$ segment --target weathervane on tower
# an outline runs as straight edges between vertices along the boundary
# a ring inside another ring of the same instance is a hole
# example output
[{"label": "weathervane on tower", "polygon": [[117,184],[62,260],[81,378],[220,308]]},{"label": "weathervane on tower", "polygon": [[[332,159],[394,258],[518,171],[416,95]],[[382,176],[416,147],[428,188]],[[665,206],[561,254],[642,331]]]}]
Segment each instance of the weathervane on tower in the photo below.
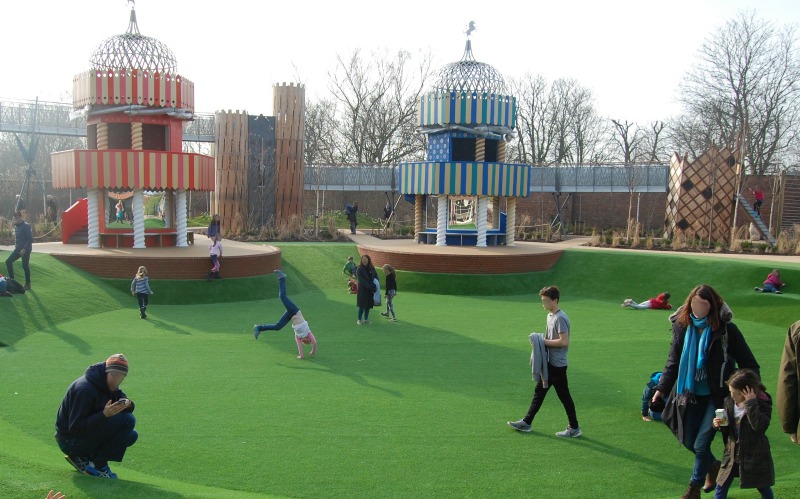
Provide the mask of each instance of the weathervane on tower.
[{"label": "weathervane on tower", "polygon": [[[465,34],[469,37],[473,31],[474,31],[477,29],[475,25],[475,21],[470,21],[467,29],[465,32]],[[131,1],[133,0],[128,0]]]}]

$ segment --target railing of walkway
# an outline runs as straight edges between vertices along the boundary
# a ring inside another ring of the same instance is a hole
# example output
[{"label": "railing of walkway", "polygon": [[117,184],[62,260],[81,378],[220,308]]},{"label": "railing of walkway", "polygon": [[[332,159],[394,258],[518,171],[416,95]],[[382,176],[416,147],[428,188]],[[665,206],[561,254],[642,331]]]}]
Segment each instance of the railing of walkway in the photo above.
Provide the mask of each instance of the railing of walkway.
[{"label": "railing of walkway", "polygon": [[[574,192],[666,192],[669,165],[561,165],[555,166],[532,167],[530,186],[531,192]],[[374,191],[397,190],[398,180],[395,166],[349,165],[321,165],[319,166],[306,166],[304,172],[304,186],[306,190],[355,190]]]},{"label": "railing of walkway", "polygon": [[[73,136],[86,136],[86,119],[82,116],[70,121],[70,113],[73,109],[71,104],[39,101],[0,99],[0,132],[36,133]],[[195,113],[195,119],[184,124],[183,141],[214,142],[215,126],[215,117],[213,113]]]},{"label": "railing of walkway", "polygon": [[69,104],[41,101],[32,101],[1,99],[0,104],[0,131],[11,132],[31,132],[34,126],[34,122],[39,133],[70,135],[86,135],[86,120],[82,118],[70,120],[69,114],[72,109]]}]

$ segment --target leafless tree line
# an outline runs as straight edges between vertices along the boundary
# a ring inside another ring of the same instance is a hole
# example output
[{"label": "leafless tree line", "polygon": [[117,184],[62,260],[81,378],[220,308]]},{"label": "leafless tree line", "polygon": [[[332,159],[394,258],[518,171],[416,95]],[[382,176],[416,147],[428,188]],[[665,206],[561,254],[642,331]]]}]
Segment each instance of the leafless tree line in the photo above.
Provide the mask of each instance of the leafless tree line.
[{"label": "leafless tree line", "polygon": [[[797,51],[797,35],[795,26],[779,26],[758,18],[754,12],[742,12],[709,35],[699,49],[696,61],[677,90],[683,109],[680,115],[642,124],[614,116],[600,116],[591,91],[572,78],[549,81],[541,75],[528,74],[508,80],[511,92],[517,99],[517,128],[507,150],[507,161],[539,165],[618,163],[626,164],[666,163],[674,150],[695,159],[713,144],[718,147],[744,145],[748,171],[756,175],[797,168],[800,149],[798,133],[800,110],[800,64]],[[306,123],[306,160],[308,164],[392,164],[423,159],[425,155],[425,138],[416,132],[418,101],[435,77],[429,54],[414,58],[407,52],[365,54],[358,49],[348,57],[339,56],[334,70],[329,73],[329,95],[308,101]]]}]

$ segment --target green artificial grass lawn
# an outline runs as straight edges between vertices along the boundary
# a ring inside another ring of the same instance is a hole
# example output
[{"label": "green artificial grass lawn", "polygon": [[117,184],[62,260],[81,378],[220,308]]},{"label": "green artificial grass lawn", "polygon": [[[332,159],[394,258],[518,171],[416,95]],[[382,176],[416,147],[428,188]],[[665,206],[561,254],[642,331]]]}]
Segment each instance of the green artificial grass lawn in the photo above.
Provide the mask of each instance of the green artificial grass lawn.
[{"label": "green artificial grass lawn", "polygon": [[[669,347],[668,312],[624,309],[618,306],[625,297],[642,300],[668,290],[677,305],[699,281],[714,285],[729,303],[761,366],[765,384],[773,395],[786,326],[797,319],[798,299],[790,286],[800,282],[800,265],[780,265],[788,293],[780,296],[752,292],[775,264],[655,253],[631,253],[579,249],[567,251],[552,271],[514,276],[449,276],[398,272],[397,323],[388,322],[374,308],[369,325],[357,326],[355,302],[340,271],[347,256],[358,254],[353,244],[280,243],[290,297],[301,307],[320,344],[316,358],[299,361],[290,327],[252,339],[252,324],[275,321],[283,311],[274,276],[216,281],[163,281],[151,275],[153,294],[147,321],[140,320],[126,280],[100,280],[34,251],[32,258],[34,291],[0,301],[0,404],[0,490],[3,497],[42,497],[52,488],[73,497],[676,497],[685,490],[693,460],[661,423],[643,423],[639,414],[641,392],[651,372],[662,369]],[[121,478],[113,482],[79,475],[65,462],[52,437],[55,414],[66,387],[89,365],[117,352],[127,355],[132,369],[122,388],[136,404],[138,440],[121,464],[111,465]],[[527,334],[545,329],[545,315],[536,292],[547,283],[562,287],[562,307],[572,321],[569,376],[584,437],[560,440],[553,435],[568,424],[556,394],[550,393],[529,434],[513,432],[505,422],[523,417],[532,395]],[[781,433],[776,412],[769,434],[776,468],[778,498],[800,495],[800,472],[796,471],[797,448]],[[732,497],[758,497],[757,492],[739,490],[737,480],[731,490]],[[722,438],[715,439],[713,450],[721,455]]]}]

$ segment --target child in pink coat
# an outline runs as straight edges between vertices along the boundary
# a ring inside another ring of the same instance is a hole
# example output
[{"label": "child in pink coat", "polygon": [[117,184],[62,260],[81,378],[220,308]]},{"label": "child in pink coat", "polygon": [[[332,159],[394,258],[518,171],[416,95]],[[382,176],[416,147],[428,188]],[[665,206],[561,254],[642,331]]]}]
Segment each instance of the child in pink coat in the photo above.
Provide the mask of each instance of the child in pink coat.
[{"label": "child in pink coat", "polygon": [[781,288],[786,285],[780,279],[780,271],[777,269],[773,269],[767,277],[763,283],[763,287],[755,287],[754,290],[760,292],[782,294]]}]

